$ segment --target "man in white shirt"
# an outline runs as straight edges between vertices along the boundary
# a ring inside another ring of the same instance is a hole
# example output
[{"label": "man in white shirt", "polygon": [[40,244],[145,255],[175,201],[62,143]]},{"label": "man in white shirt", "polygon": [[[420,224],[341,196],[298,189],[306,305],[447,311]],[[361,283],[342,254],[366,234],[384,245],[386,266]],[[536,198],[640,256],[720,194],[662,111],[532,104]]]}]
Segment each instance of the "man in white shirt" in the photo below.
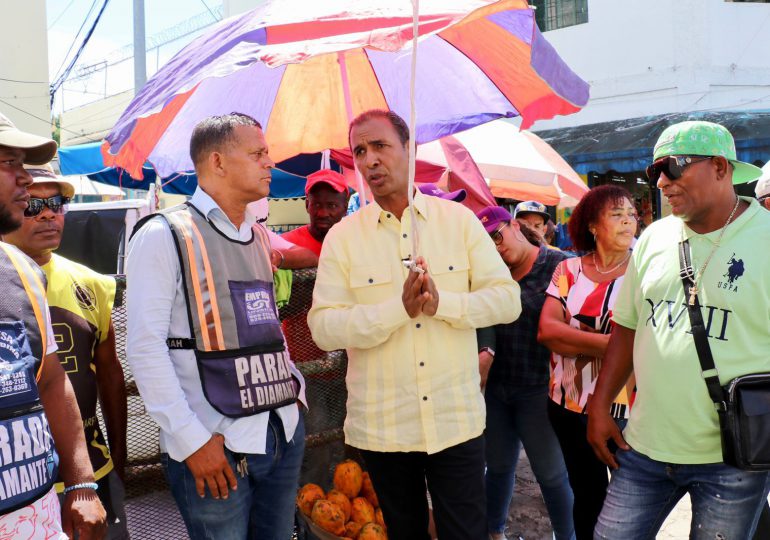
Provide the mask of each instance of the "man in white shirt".
[{"label": "man in white shirt", "polygon": [[145,405],[160,427],[162,458],[174,495],[192,539],[241,540],[248,538],[287,540],[292,534],[295,494],[304,448],[304,426],[297,400],[304,402],[304,380],[288,358],[273,298],[269,239],[246,205],[268,195],[272,165],[261,126],[251,117],[237,113],[203,120],[195,129],[189,146],[200,184],[189,203],[149,219],[131,240],[127,262],[128,327],[127,356]]}]

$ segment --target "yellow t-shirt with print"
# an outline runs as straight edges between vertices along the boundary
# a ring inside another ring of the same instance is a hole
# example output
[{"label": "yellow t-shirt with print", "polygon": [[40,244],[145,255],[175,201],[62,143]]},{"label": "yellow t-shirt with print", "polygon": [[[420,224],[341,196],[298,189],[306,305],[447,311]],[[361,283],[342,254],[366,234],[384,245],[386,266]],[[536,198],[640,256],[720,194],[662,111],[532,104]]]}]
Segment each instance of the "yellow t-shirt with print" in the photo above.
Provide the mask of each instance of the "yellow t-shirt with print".
[{"label": "yellow t-shirt with print", "polygon": [[[58,348],[58,357],[73,386],[81,413],[89,455],[97,480],[109,473],[113,467],[108,448],[96,415],[97,398],[96,367],[93,360],[95,348],[108,337],[116,286],[114,279],[96,272],[82,265],[53,253],[51,260],[42,267],[48,279],[47,295],[54,334]],[[57,485],[58,492],[64,487],[60,481]]]}]

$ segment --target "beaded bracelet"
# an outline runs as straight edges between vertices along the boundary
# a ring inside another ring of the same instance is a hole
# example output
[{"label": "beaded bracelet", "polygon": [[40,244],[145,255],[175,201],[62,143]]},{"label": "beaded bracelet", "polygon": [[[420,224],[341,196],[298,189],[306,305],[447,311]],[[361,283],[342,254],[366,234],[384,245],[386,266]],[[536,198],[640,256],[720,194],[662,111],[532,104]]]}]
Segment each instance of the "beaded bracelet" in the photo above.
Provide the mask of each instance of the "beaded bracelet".
[{"label": "beaded bracelet", "polygon": [[87,482],[85,483],[81,483],[70,486],[64,488],[63,494],[67,494],[73,491],[80,489],[89,489],[98,490],[98,484],[91,482]]}]

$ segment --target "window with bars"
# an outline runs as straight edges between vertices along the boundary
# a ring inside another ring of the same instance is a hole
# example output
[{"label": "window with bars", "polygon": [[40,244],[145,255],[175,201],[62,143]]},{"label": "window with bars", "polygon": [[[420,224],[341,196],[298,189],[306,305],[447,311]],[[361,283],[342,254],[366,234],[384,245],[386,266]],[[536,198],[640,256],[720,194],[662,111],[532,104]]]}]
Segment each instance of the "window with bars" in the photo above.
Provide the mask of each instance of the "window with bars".
[{"label": "window with bars", "polygon": [[536,9],[535,14],[538,26],[542,32],[548,31],[584,23],[588,23],[588,0],[532,0],[531,3]]}]

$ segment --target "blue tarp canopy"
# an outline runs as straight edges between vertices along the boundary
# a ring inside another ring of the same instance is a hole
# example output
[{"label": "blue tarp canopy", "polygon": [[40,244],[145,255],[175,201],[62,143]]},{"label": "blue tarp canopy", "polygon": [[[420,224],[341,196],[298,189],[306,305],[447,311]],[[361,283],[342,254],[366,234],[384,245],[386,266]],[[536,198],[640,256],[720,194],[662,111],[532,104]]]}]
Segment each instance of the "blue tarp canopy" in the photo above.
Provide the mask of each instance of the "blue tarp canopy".
[{"label": "blue tarp canopy", "polygon": [[763,111],[749,112],[709,112],[676,113],[585,125],[577,127],[538,131],[537,135],[547,142],[580,174],[592,172],[604,173],[609,171],[626,172],[643,171],[652,159],[654,143],[665,128],[673,124],[688,120],[703,120],[718,123],[726,127],[734,136],[738,160],[761,165],[770,160],[770,112]]},{"label": "blue tarp canopy", "polygon": [[[130,177],[127,172],[105,166],[102,159],[100,141],[75,146],[63,147],[59,149],[60,168],[63,175],[86,175],[92,180],[129,189],[140,189],[147,190],[156,179],[155,171],[148,162],[143,168],[144,180],[138,180]],[[270,198],[304,197],[305,177],[321,168],[321,154],[302,154],[278,164],[273,171]],[[185,173],[162,179],[163,191],[172,194],[192,195],[197,185],[197,176]]]}]

